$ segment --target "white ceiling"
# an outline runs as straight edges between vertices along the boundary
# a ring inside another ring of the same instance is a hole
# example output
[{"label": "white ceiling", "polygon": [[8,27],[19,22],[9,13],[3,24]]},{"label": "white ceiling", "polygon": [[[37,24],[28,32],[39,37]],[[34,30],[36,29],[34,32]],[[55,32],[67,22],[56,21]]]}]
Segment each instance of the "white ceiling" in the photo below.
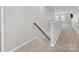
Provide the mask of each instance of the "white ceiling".
[{"label": "white ceiling", "polygon": [[79,6],[46,6],[46,9],[51,12],[53,11],[60,12],[65,12],[63,11],[67,12],[66,11],[70,12],[74,11],[72,12],[79,12]]}]

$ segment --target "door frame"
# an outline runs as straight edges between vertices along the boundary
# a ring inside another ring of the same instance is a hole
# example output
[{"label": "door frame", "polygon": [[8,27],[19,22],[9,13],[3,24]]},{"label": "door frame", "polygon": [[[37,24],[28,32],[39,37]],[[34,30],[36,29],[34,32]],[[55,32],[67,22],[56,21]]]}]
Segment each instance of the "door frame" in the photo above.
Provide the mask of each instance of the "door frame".
[{"label": "door frame", "polygon": [[4,42],[4,6],[1,6],[1,52],[4,52],[5,51]]}]

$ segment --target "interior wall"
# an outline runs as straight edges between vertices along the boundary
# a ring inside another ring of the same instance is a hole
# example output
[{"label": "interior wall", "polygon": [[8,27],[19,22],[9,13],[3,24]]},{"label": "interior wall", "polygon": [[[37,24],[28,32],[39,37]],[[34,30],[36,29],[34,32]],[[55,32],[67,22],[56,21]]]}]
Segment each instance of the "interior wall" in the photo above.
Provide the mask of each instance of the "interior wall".
[{"label": "interior wall", "polygon": [[73,13],[72,25],[73,29],[75,30],[78,35],[79,33],[79,14],[77,13]]},{"label": "interior wall", "polygon": [[65,23],[69,25],[73,24],[72,23],[70,16],[70,13],[65,13]]},{"label": "interior wall", "polygon": [[51,37],[50,45],[51,47],[55,47],[55,45],[57,41],[57,39],[62,31],[62,23],[60,18],[58,14],[57,16],[55,10],[51,10],[50,8],[47,8],[49,12],[49,17],[48,21],[49,19],[50,29],[50,39]]},{"label": "interior wall", "polygon": [[5,51],[9,51],[14,48],[15,48],[23,43],[28,40],[34,37],[38,37],[44,39],[46,39],[47,40],[45,36],[36,28],[37,27],[32,24],[35,22],[40,26],[41,26],[42,29],[48,34],[49,29],[48,18],[47,12],[45,8],[46,7],[40,6],[42,7],[37,7],[31,6],[33,7],[29,6],[31,7],[27,6],[28,7],[11,7],[7,6],[9,7],[4,7],[5,9],[4,13],[5,11]]},{"label": "interior wall", "polygon": [[55,47],[55,45],[60,34],[61,34],[62,30],[62,23],[59,19],[59,21],[52,21],[50,22],[50,26],[51,38],[51,42],[50,43],[52,44],[49,44],[53,47]]},{"label": "interior wall", "polygon": [[0,8],[0,33],[1,31],[1,6]]},{"label": "interior wall", "polygon": [[1,50],[1,5],[0,7],[0,52]]}]

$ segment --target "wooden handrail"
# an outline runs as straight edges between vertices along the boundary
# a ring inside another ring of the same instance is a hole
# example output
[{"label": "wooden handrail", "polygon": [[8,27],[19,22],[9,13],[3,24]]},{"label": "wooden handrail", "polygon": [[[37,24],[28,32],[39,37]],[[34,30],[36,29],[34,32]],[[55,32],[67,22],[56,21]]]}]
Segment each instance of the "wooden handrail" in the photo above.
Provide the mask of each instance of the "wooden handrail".
[{"label": "wooden handrail", "polygon": [[36,23],[32,23],[45,35],[50,41],[50,37],[39,27]]}]

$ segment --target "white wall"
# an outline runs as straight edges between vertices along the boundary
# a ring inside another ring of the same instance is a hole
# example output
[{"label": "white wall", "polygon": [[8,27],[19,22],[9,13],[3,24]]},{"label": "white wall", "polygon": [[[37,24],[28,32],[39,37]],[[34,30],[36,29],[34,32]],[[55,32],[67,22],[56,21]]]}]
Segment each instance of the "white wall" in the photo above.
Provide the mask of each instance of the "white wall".
[{"label": "white wall", "polygon": [[[0,33],[1,31],[1,6],[0,8]],[[1,32],[0,34],[0,52],[1,50]]]},{"label": "white wall", "polygon": [[72,23],[70,22],[72,22],[70,17],[70,13],[65,13],[65,24],[71,25]]},{"label": "white wall", "polygon": [[78,18],[79,14],[77,13],[73,13],[72,25],[73,29],[75,30],[78,35],[79,33],[79,25],[78,20],[79,22],[79,16]]},{"label": "white wall", "polygon": [[[50,7],[47,7],[48,12],[49,10],[48,14],[48,18],[50,25],[50,39],[51,37],[50,45],[53,47],[55,47],[55,45],[59,36],[62,31],[62,23],[60,18],[57,18],[56,20],[55,15],[56,17],[55,12],[56,14],[55,9],[51,9]],[[52,8],[53,8],[53,7],[52,6]]]},{"label": "white wall", "polygon": [[0,8],[0,33],[1,31],[1,6]]},{"label": "white wall", "polygon": [[62,30],[62,22],[60,21],[50,21],[50,26],[51,38],[51,42],[50,43],[52,44],[49,44],[53,47],[55,47],[55,45],[60,34],[61,34]]},{"label": "white wall", "polygon": [[48,33],[49,29],[48,19],[46,9],[45,11],[45,7],[41,6],[43,7],[33,7],[29,6],[31,7],[5,7],[5,12],[4,10],[5,14],[5,51],[9,51],[14,48],[18,46],[24,42],[36,36],[37,37],[44,39],[46,39],[46,38],[33,24],[33,22],[35,22],[40,25],[43,30]]}]

